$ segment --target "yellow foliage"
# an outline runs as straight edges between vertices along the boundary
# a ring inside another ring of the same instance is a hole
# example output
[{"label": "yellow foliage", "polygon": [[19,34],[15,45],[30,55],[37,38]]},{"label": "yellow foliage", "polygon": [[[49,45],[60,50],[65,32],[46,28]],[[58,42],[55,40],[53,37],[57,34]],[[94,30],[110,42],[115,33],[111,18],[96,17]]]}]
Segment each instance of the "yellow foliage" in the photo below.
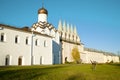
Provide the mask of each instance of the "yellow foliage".
[{"label": "yellow foliage", "polygon": [[79,62],[80,60],[80,54],[77,46],[75,46],[72,50],[72,56],[75,62]]}]

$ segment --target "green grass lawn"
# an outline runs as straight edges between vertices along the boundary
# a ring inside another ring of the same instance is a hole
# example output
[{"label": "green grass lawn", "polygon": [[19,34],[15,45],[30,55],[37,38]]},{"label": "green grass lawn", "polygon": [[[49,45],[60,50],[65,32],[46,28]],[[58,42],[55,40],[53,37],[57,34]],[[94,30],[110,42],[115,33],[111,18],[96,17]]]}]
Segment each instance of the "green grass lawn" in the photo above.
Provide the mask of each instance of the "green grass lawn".
[{"label": "green grass lawn", "polygon": [[101,64],[97,65],[96,70],[92,70],[90,64],[67,64],[65,65],[55,65],[39,66],[14,66],[0,67],[0,80],[120,80],[120,64]]}]

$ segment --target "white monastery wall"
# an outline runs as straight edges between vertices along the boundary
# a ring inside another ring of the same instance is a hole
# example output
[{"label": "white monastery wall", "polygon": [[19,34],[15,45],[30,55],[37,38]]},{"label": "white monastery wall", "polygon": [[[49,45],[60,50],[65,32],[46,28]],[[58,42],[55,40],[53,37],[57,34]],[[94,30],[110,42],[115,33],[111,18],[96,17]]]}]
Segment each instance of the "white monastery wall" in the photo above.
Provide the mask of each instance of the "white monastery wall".
[{"label": "white monastery wall", "polygon": [[[2,30],[0,30],[0,34],[4,33],[5,35],[4,37],[7,39],[3,42],[0,42],[0,65],[5,65],[6,61],[6,57],[9,57],[10,60],[9,65],[18,65],[19,62],[18,61],[19,57],[20,59],[21,57],[22,61],[21,65],[31,65],[31,39],[32,34],[30,32],[26,32],[13,29],[5,28]],[[42,35],[37,35],[37,33],[35,37],[33,37],[33,41],[34,43],[33,42],[34,50],[33,48],[34,63],[32,64],[52,64],[53,62],[52,57],[53,59],[52,48],[52,41],[51,37],[47,37]],[[15,43],[15,36],[18,36],[19,38],[19,42],[17,43]],[[39,40],[38,43],[40,45],[35,46],[35,40]],[[28,38],[28,44],[26,44],[26,38]]]},{"label": "white monastery wall", "polygon": [[[82,53],[83,51],[83,46],[72,43],[67,42],[63,41],[61,42],[62,46],[62,63],[65,63],[65,57],[67,57],[67,61],[69,62],[73,62],[72,54],[72,50],[76,45],[78,48],[80,53]],[[82,54],[80,54],[80,55],[81,55]]]},{"label": "white monastery wall", "polygon": [[[1,56],[0,60],[1,59],[0,65],[5,65],[5,59],[7,55],[11,56],[10,61],[11,64],[9,65],[18,65],[18,59],[19,57],[23,57],[24,59],[23,63],[24,62],[22,65],[26,64],[27,65],[31,64],[30,63],[30,45],[26,45],[25,42],[26,37],[29,37],[29,39],[31,35],[29,33],[25,33],[18,31],[10,29],[3,28],[5,29],[3,30],[2,31],[1,29],[0,34],[3,33],[4,33],[6,37],[5,36],[6,40],[5,42],[0,42],[0,53],[1,51],[0,58]],[[17,34],[20,38],[19,44],[18,42],[16,45],[15,41],[15,37]]]},{"label": "white monastery wall", "polygon": [[88,51],[84,51],[85,54],[86,52],[86,60],[87,58],[86,62],[89,63],[91,63],[90,60],[93,61],[95,61],[99,63],[104,63],[104,55],[102,53],[92,52]]},{"label": "white monastery wall", "polygon": [[80,57],[82,61],[82,63],[88,63],[88,60],[87,53],[85,53],[81,52],[80,55]]},{"label": "white monastery wall", "polygon": [[[96,61],[97,63],[109,63],[109,62],[113,61],[114,63],[119,62],[119,57],[114,55],[108,55],[109,54],[99,53],[100,52],[84,51],[84,56],[85,58],[84,59],[82,58],[85,63],[92,63],[90,62],[90,59],[91,61]],[[87,59],[85,60],[85,59]],[[82,55],[83,55],[83,54]],[[82,56],[83,57],[83,56]]]}]

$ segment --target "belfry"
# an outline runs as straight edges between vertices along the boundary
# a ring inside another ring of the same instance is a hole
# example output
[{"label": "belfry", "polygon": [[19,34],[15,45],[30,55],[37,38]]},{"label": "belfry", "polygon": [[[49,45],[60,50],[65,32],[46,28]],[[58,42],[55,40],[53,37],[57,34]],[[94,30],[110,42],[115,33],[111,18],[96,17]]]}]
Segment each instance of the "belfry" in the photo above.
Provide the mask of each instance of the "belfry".
[{"label": "belfry", "polygon": [[47,22],[48,11],[43,7],[39,9],[38,12],[38,23],[39,21],[43,22]]}]

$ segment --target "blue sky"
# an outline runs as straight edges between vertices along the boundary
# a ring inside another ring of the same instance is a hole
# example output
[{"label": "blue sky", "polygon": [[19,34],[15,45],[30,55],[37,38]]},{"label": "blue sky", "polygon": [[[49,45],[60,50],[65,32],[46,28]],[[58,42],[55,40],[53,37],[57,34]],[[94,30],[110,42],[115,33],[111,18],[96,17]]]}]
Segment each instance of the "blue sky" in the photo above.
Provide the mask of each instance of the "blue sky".
[{"label": "blue sky", "polygon": [[[85,47],[93,48],[106,51],[117,53],[119,50],[120,52],[120,0],[44,0],[44,6],[48,11],[48,22],[51,23],[57,28],[58,22],[60,20],[65,21],[71,24],[76,25],[77,29],[77,31],[81,39],[82,43],[86,44],[85,45]],[[38,9],[42,7],[42,0],[0,0],[0,23],[5,24],[6,24],[18,27],[22,27],[27,26],[31,27],[33,23],[37,22],[37,13]]]}]

